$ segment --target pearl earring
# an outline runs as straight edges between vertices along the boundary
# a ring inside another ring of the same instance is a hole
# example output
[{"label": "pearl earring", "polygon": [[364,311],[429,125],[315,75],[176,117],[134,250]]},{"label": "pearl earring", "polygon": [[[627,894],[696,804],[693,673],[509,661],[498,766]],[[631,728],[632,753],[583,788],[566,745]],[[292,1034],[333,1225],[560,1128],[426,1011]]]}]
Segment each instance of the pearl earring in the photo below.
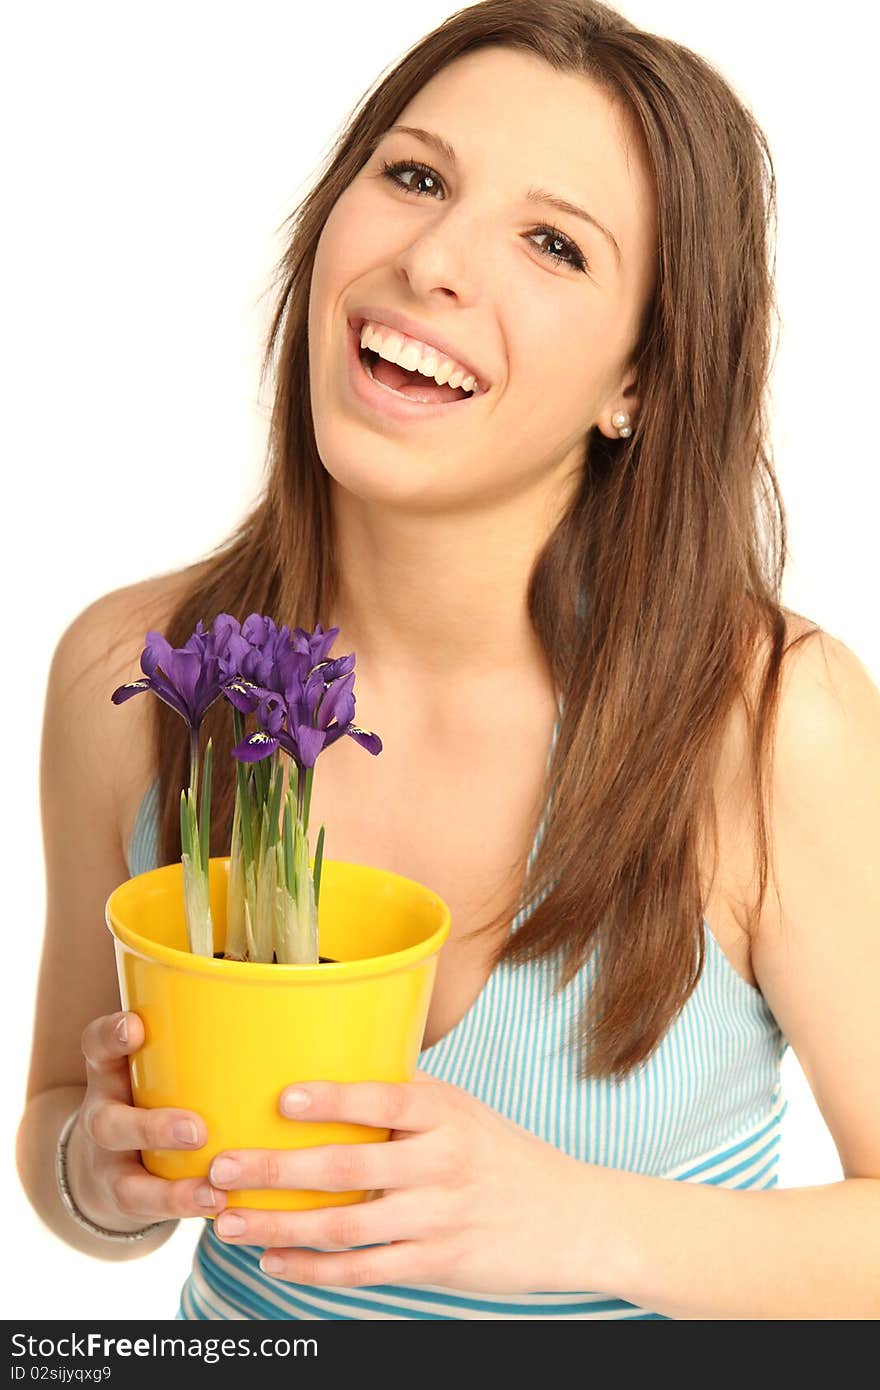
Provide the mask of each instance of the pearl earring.
[{"label": "pearl earring", "polygon": [[629,424],[630,416],[624,412],[618,412],[612,416],[611,422],[613,427],[617,428],[619,437],[626,438],[631,435],[632,430]]}]

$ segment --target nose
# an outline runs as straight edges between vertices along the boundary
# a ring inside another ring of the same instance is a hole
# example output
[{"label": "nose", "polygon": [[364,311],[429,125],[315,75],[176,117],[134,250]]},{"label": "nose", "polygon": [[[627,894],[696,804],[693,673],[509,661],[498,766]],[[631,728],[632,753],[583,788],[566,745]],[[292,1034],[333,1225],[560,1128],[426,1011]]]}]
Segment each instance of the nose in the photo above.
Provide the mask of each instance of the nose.
[{"label": "nose", "polygon": [[480,287],[485,285],[488,267],[483,265],[483,256],[473,251],[473,246],[488,245],[488,239],[478,237],[473,217],[468,216],[462,207],[441,211],[401,249],[396,258],[396,269],[415,297],[429,298],[433,295],[452,296],[466,305],[472,304],[478,296]]}]

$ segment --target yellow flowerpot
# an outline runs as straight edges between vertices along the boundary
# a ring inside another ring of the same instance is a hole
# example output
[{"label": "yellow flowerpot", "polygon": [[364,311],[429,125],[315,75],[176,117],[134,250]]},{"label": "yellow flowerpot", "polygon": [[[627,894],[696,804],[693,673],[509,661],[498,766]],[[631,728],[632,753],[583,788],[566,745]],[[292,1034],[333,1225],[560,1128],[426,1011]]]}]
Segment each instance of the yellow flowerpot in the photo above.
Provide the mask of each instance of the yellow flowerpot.
[{"label": "yellow flowerpot", "polygon": [[[107,899],[105,918],[114,939],[122,1006],[142,1017],[145,1043],[130,1059],[134,1102],[143,1108],[178,1107],[198,1112],[208,1125],[208,1143],[198,1151],[145,1150],[141,1156],[148,1171],[166,1178],[206,1176],[213,1157],[222,1150],[244,1148],[286,1149],[336,1143],[385,1141],[391,1131],[362,1125],[289,1120],[278,1112],[279,1093],[289,1084],[314,1080],[407,1082],[417,1067],[440,950],[451,928],[449,907],[428,887],[389,871],[327,859],[322,866],[319,914],[319,952],[337,962],[312,965],[261,964],[193,956],[187,948],[181,863],[140,874],[121,884]],[[368,1193],[240,1189],[229,1194],[229,1205],[288,1210],[348,1204],[364,1200]],[[215,952],[224,949],[229,858],[211,859],[209,876]]]}]

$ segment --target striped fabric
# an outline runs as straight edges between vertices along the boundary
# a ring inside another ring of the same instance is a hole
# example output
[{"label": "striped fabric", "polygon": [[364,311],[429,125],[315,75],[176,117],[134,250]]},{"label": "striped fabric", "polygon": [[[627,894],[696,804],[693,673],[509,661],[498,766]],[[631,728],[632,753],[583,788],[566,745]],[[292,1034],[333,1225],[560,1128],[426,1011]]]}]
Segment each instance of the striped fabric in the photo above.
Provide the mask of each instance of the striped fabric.
[{"label": "striped fabric", "polygon": [[[578,1078],[575,1053],[566,1047],[569,1030],[581,1012],[596,971],[595,953],[560,995],[552,994],[562,972],[559,958],[496,967],[469,1012],[451,1032],[420,1054],[419,1069],[459,1087],[572,1156],[589,1163],[684,1181],[741,1189],[767,1189],[776,1186],[781,1122],[788,1106],[781,1087],[780,1063],[788,1045],[762,995],[734,970],[705,921],[706,963],[698,985],[650,1058],[621,1082]],[[492,1296],[425,1286],[337,1288],[278,1283],[259,1270],[259,1247],[231,1247],[215,1236],[212,1223],[206,1220],[177,1312],[178,1319],[623,1319],[654,1319],[663,1316],[602,1292],[535,1293]],[[130,846],[129,865],[132,875],[157,866],[157,782],[152,783],[141,805]],[[528,860],[531,867],[544,828],[541,822]],[[527,912],[515,917],[510,931],[522,925]],[[559,733],[556,719],[550,753]]]}]

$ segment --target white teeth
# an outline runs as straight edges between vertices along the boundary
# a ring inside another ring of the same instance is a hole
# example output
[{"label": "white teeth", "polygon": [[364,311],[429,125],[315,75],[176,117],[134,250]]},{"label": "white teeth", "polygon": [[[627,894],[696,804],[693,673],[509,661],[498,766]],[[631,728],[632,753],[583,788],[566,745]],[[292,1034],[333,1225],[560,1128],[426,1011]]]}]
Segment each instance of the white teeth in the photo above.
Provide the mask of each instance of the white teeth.
[{"label": "white teeth", "polygon": [[429,377],[433,377],[438,367],[439,359],[435,352],[430,351],[422,355],[420,362],[417,363],[417,369],[420,373]]},{"label": "white teeth", "polygon": [[387,361],[395,363],[411,371],[415,370],[427,377],[431,377],[440,385],[449,384],[453,389],[462,385],[466,391],[475,392],[477,385],[477,379],[453,360],[428,347],[422,348],[413,342],[405,340],[403,336],[383,327],[373,325],[367,321],[362,325],[360,337],[360,348],[368,348],[376,352]]},{"label": "white teeth", "polygon": [[395,334],[391,334],[383,339],[374,332],[373,337],[373,348],[380,356],[393,363],[398,363],[401,356],[404,340],[402,336]]},{"label": "white teeth", "polygon": [[413,344],[407,344],[397,355],[397,360],[400,365],[411,371],[416,370],[422,355],[421,350]]}]

